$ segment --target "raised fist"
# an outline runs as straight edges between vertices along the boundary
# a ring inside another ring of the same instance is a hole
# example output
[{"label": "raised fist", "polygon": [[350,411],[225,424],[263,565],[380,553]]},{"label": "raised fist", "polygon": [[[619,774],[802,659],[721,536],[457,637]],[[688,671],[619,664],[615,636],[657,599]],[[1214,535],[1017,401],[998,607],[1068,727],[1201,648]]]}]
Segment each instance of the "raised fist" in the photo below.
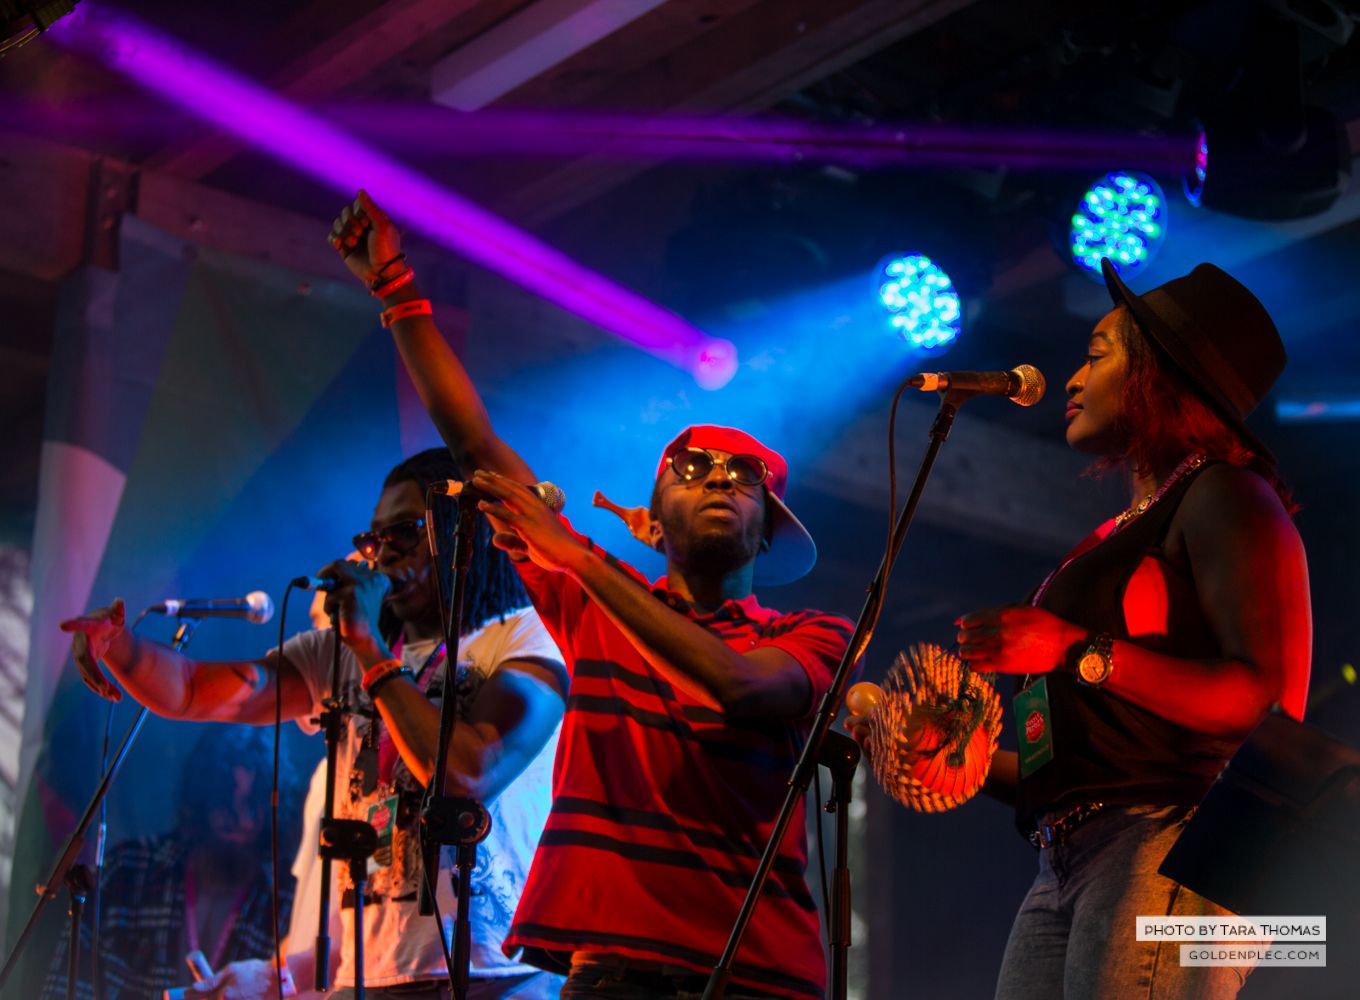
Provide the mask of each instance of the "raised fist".
[{"label": "raised fist", "polygon": [[373,285],[379,278],[390,278],[399,273],[399,260],[401,253],[401,241],[399,232],[388,216],[375,204],[367,193],[361,189],[352,203],[346,206],[334,222],[329,237],[329,243],[339,252],[350,271],[367,285]]}]

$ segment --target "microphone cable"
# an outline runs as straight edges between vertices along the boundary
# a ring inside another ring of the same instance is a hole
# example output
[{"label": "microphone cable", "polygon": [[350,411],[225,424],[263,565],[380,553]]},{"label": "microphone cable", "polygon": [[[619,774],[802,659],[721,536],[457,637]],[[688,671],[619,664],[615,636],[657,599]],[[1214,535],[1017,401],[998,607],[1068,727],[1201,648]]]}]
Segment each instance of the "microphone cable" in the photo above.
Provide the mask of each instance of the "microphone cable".
[{"label": "microphone cable", "polygon": [[[107,836],[107,796],[100,802],[99,826],[90,893],[91,937],[90,964],[92,992],[95,1000],[103,1000],[104,994],[101,976],[100,945],[101,901],[101,879]],[[98,771],[100,782],[107,771],[112,722],[116,703],[107,701],[102,737]],[[135,634],[137,628],[150,612],[144,609],[127,629],[129,633]],[[74,947],[78,944],[73,941],[69,946]]]},{"label": "microphone cable", "polygon": [[[901,384],[895,392],[891,406],[888,427],[888,468],[890,497],[886,551],[889,562],[887,569],[889,573],[895,560],[892,545],[897,516],[897,487],[895,441],[895,423],[900,401],[905,391],[910,386],[910,378]],[[875,620],[877,617],[877,608],[875,608]]]},{"label": "microphone cable", "polygon": [[[456,509],[460,498],[435,493],[435,484],[430,484],[425,493],[427,543],[434,570],[434,579],[442,638],[440,642],[447,639],[450,625],[451,595],[446,599],[444,591],[444,576],[440,571],[434,500],[435,495],[443,495]],[[442,844],[438,854],[435,873],[425,870],[424,859],[428,856],[426,839],[427,833],[423,818],[417,824],[417,848],[422,860],[422,873],[438,925],[440,949],[452,989],[455,979],[451,948],[445,937],[443,918],[437,900],[437,889],[439,869],[438,861],[443,855]],[[456,664],[451,661],[446,646],[445,657],[445,687],[441,697],[457,697]],[[436,747],[434,760],[438,760],[438,747]],[[433,768],[429,782],[434,783]],[[454,713],[458,708],[455,700]]]},{"label": "microphone cable", "polygon": [[274,669],[274,691],[273,752],[270,803],[271,916],[275,980],[278,1000],[283,998],[283,985],[280,923],[279,854],[278,832],[279,822],[280,755],[282,712],[282,698],[281,683],[284,660],[284,649],[287,609],[295,581],[290,580],[282,596],[279,618],[279,632]]},{"label": "microphone cable", "polygon": [[816,836],[819,870],[819,883],[824,915],[823,924],[826,941],[829,947],[830,941],[832,914],[828,884],[825,850],[825,833],[823,823],[822,789],[820,775],[822,770],[820,763],[813,771],[813,790],[815,798],[814,811],[817,820],[816,827]]}]

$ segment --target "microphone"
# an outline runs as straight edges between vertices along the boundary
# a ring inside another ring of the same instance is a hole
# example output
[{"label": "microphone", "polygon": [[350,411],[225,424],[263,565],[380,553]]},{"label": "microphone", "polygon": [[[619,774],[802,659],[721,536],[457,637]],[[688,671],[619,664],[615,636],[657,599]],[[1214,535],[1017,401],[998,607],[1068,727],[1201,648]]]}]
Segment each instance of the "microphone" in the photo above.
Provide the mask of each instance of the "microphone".
[{"label": "microphone", "polygon": [[1043,374],[1032,365],[1023,364],[1010,371],[977,372],[968,371],[921,373],[908,380],[907,386],[926,391],[956,389],[981,395],[996,395],[1005,396],[1022,406],[1032,406],[1044,396],[1046,384]]},{"label": "microphone", "polygon": [[169,599],[149,607],[146,612],[193,619],[217,617],[226,618],[242,618],[257,624],[263,624],[269,621],[274,613],[274,605],[269,595],[262,591],[254,591],[242,598],[220,599]]},{"label": "microphone", "polygon": [[338,580],[328,577],[299,576],[290,581],[289,587],[311,591],[331,592],[338,585]]},{"label": "microphone", "polygon": [[[480,491],[470,482],[463,482],[455,480],[447,480],[433,484],[429,489],[433,493],[456,497],[464,493],[476,499],[496,499]],[[550,482],[539,482],[528,487],[536,496],[556,514],[562,510],[566,501],[565,495],[559,487]]]}]

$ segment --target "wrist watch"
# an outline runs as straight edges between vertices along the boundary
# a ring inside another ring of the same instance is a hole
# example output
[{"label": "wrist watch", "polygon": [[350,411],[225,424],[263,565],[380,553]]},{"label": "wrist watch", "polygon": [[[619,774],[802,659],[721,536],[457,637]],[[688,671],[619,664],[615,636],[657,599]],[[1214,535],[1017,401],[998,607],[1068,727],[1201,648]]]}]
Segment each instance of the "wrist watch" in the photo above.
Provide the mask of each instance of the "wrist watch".
[{"label": "wrist watch", "polygon": [[1080,683],[1087,686],[1100,687],[1112,676],[1114,670],[1113,647],[1113,638],[1106,633],[1099,633],[1093,636],[1085,651],[1081,656],[1077,665],[1077,673]]}]

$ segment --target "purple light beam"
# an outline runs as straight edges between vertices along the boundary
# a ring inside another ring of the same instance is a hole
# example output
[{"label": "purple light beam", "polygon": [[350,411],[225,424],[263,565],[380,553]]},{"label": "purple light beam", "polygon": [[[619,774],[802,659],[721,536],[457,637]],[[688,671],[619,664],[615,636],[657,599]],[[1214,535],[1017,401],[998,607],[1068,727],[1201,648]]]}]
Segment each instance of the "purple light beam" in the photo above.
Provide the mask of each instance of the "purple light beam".
[{"label": "purple light beam", "polygon": [[329,119],[388,147],[456,155],[479,155],[491,153],[552,154],[707,160],[716,162],[835,163],[865,169],[907,169],[943,166],[1043,170],[1107,167],[1113,161],[1151,172],[1183,173],[1194,165],[1194,135],[1076,131],[1051,128],[1006,128],[909,123],[842,125],[773,117],[667,116],[552,110],[490,109],[467,113],[433,106],[360,102],[331,105],[317,109]]},{"label": "purple light beam", "polygon": [[443,245],[692,375],[706,389],[722,388],[736,372],[737,352],[732,342],[709,336],[674,314],[625,289],[415,171],[379,153],[343,131],[122,13],[85,5],[45,34],[56,42],[92,56],[151,91],[349,197],[363,186],[391,213]]}]

